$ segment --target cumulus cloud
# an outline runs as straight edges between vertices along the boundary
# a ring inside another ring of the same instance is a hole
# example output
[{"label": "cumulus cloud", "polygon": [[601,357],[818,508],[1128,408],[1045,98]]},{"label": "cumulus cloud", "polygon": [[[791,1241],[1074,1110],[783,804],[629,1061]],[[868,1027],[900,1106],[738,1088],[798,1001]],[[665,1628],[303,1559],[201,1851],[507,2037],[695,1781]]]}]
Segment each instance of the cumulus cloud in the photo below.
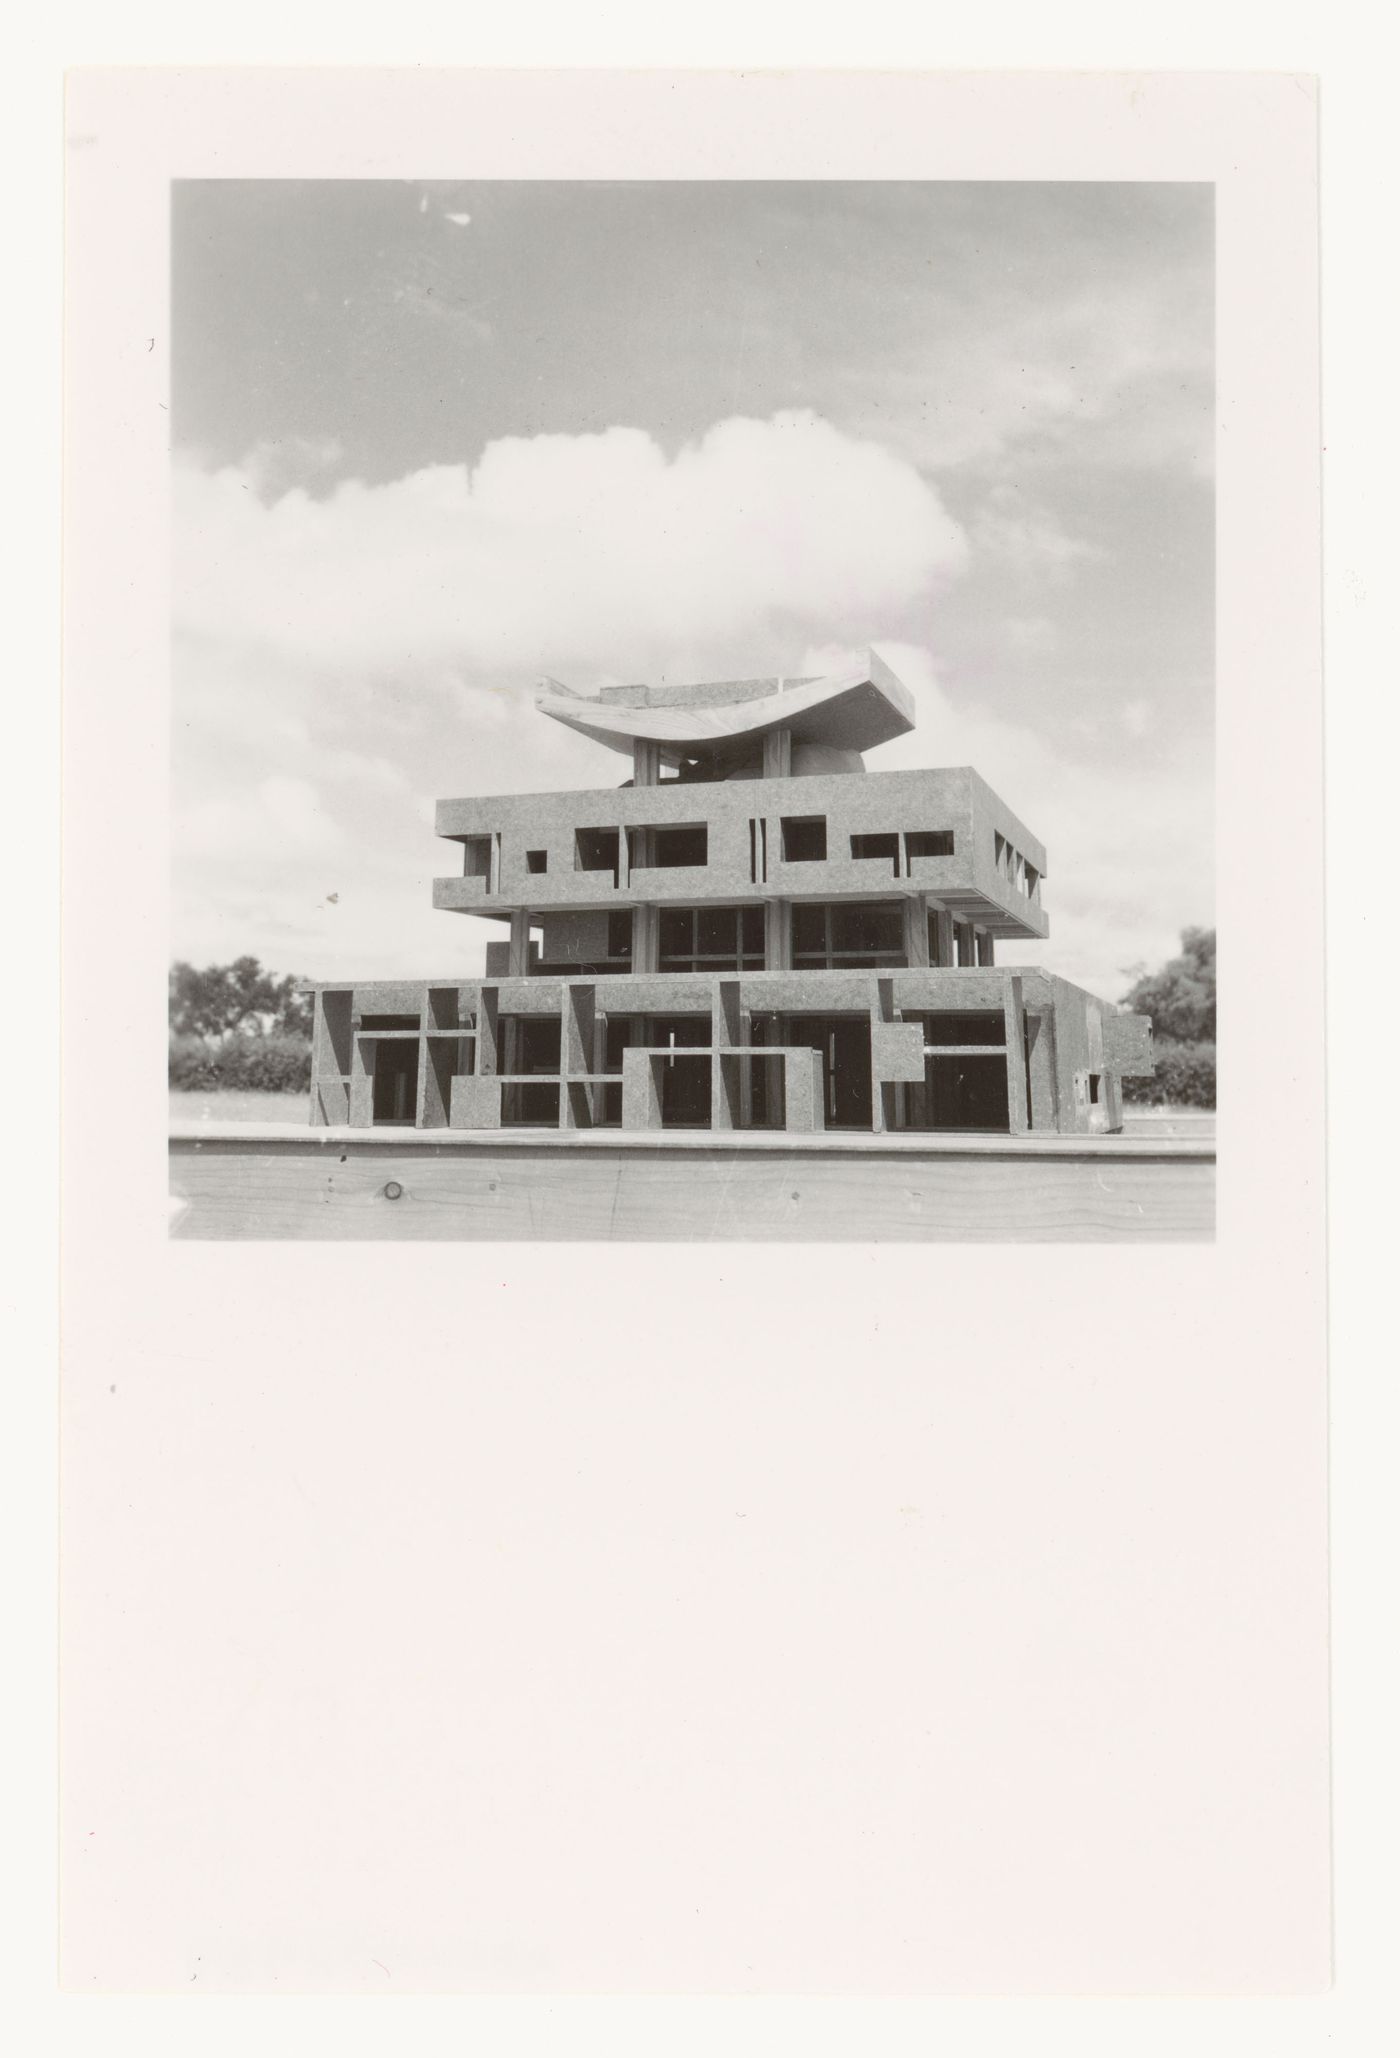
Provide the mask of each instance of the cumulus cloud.
[{"label": "cumulus cloud", "polygon": [[245,457],[240,468],[244,481],[264,504],[272,504],[294,488],[308,486],[318,480],[326,481],[344,459],[343,445],[335,438],[312,438],[294,435],[259,441]]},{"label": "cumulus cloud", "polygon": [[877,620],[961,572],[968,542],[932,487],[909,463],[802,410],[764,420],[729,419],[670,458],[640,429],[496,440],[475,467],[437,465],[387,485],[346,482],[322,500],[295,488],[268,506],[245,467],[211,473],[181,465],[175,485],[177,625],[199,636],[235,638],[318,666],[605,667],[696,644],[763,631],[785,619],[839,633],[856,612]]}]

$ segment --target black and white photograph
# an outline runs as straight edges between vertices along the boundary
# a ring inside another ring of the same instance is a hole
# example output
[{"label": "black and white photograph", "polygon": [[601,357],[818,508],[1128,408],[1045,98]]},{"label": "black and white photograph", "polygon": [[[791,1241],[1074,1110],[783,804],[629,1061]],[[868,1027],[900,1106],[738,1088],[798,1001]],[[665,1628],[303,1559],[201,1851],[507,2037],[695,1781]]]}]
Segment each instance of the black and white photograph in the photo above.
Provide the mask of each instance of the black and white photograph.
[{"label": "black and white photograph", "polygon": [[[517,2003],[567,2036],[594,2002],[701,2010],[706,2045],[761,2035],[805,2052],[864,2002],[872,2048],[1174,2053],[1208,2014],[1228,2051],[1253,2000],[1319,2003],[1333,1977],[1316,81],[1278,74],[235,68],[85,71],[67,98],[59,1984],[73,2005],[156,2001],[274,2047],[313,2019],[347,2052],[362,2021],[414,2048],[430,2021],[489,2050]],[[640,2013],[650,2049],[700,2049]]]},{"label": "black and white photograph", "polygon": [[1215,1101],[1214,750],[1214,189],[1206,182],[238,180],[176,180],[171,190],[173,540],[172,1233],[182,1237],[1167,1241],[1213,1234]]}]

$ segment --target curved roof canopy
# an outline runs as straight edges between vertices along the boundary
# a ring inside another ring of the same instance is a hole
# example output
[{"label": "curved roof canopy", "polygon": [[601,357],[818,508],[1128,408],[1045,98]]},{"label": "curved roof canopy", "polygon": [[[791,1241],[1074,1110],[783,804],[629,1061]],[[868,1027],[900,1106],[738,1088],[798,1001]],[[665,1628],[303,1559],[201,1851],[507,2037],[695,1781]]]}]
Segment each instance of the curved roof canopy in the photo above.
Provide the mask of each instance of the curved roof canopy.
[{"label": "curved roof canopy", "polygon": [[583,696],[551,679],[543,681],[534,703],[540,711],[608,747],[629,754],[636,740],[655,741],[668,759],[728,755],[751,744],[758,746],[766,733],[786,726],[794,741],[860,752],[910,731],[915,721],[913,696],[872,650],[863,665],[821,678],[744,680],[671,687],[630,686],[605,688],[595,696]]}]

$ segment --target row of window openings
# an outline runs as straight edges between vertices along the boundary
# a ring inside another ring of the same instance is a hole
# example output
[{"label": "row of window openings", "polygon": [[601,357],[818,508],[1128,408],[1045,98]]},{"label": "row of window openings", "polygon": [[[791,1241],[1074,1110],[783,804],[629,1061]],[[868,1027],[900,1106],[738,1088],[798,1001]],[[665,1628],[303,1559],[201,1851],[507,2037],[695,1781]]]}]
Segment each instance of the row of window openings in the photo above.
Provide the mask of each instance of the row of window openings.
[{"label": "row of window openings", "polygon": [[[820,903],[795,905],[792,910],[792,969],[908,969],[903,907],[899,904]],[[658,912],[658,972],[689,972],[760,971],[766,969],[765,910],[752,907],[661,908]],[[633,918],[631,910],[608,914],[607,958],[590,963],[541,960],[530,967],[537,976],[576,976],[585,970],[630,972],[633,964]],[[989,944],[979,941],[971,924],[954,923],[951,956],[942,955],[937,914],[927,915],[927,945],[929,966],[971,967],[990,962]]]},{"label": "row of window openings", "polygon": [[[881,860],[889,863],[892,876],[910,875],[915,858],[954,856],[954,832],[947,830],[920,831],[851,833],[849,854],[853,860]],[[780,818],[781,856],[784,863],[826,861],[828,854],[827,818],[815,816],[802,818]],[[755,882],[767,879],[767,824],[761,820],[750,822],[751,868]]]},{"label": "row of window openings", "polygon": [[[792,908],[792,969],[906,969],[909,963],[904,925],[904,912],[901,905],[801,904]],[[941,945],[939,917],[927,914],[927,956],[931,968],[953,964],[966,968],[990,961],[990,947],[985,941],[981,946],[971,924],[953,923],[952,956],[945,956]]]},{"label": "row of window openings", "polygon": [[[683,824],[628,827],[625,833],[628,869],[702,867],[708,864],[708,824]],[[893,877],[909,876],[916,858],[953,856],[955,840],[952,830],[858,833],[850,835],[851,859],[888,861]],[[783,863],[824,862],[829,854],[826,817],[780,818],[780,852]],[[622,848],[621,833],[613,827],[576,830],[573,868],[578,872],[611,872],[616,885]],[[484,879],[488,894],[499,890],[501,851],[500,834],[464,838],[464,877]],[[768,823],[756,817],[749,822],[751,880],[761,884],[768,875]],[[548,850],[532,849],[525,852],[526,873],[536,875],[548,872]]]},{"label": "row of window openings", "polygon": [[994,850],[995,868],[1013,889],[1029,898],[1039,900],[1040,874],[1000,832],[996,832]]},{"label": "row of window openings", "polygon": [[[901,904],[819,903],[792,907],[792,969],[905,969],[908,963]],[[658,972],[689,972],[761,971],[766,968],[766,928],[763,908],[749,907],[662,908],[658,912]],[[577,961],[536,961],[530,968],[536,976],[576,976],[585,971],[629,973],[633,963],[633,911],[621,910],[607,914],[606,957],[586,965]],[[966,968],[990,961],[971,924],[954,923],[951,958],[941,955],[938,915],[927,915],[928,961],[933,968],[946,963]],[[360,1016],[357,1026],[366,1033],[415,1030],[421,1026],[419,1014],[381,1013]],[[435,995],[431,1030],[446,1031],[458,1027],[455,991]]]}]

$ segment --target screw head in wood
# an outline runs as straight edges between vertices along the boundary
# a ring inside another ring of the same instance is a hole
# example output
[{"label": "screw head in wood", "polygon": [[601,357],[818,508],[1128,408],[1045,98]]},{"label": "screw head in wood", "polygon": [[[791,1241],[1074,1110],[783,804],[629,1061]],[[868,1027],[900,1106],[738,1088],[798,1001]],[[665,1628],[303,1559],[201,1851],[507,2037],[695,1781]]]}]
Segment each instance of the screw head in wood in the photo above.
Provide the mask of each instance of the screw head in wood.
[{"label": "screw head in wood", "polygon": [[392,1200],[396,1200],[402,1196],[403,1188],[399,1182],[390,1179],[383,1190],[386,1198]]}]

